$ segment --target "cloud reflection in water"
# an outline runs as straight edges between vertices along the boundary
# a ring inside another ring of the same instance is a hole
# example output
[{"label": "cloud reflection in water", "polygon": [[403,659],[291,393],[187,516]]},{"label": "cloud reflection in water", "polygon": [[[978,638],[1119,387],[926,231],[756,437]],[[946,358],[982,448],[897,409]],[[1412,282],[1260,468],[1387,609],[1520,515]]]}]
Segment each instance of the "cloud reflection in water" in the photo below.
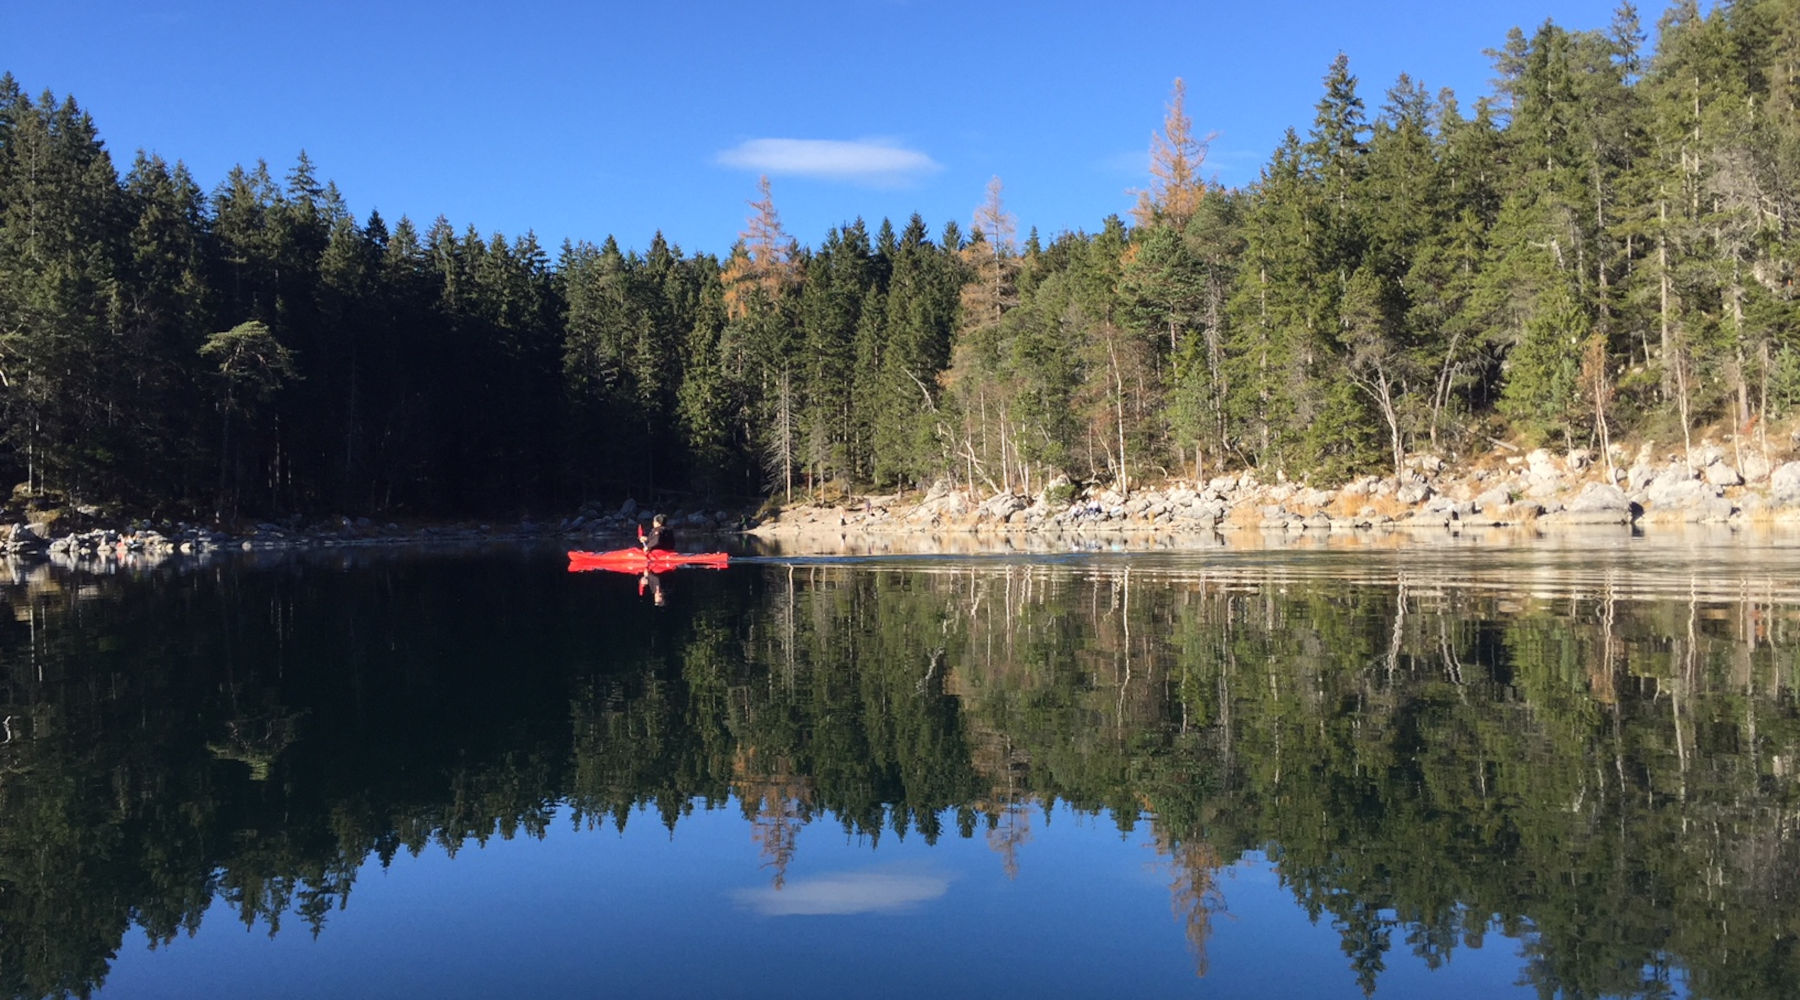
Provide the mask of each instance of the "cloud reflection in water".
[{"label": "cloud reflection in water", "polygon": [[773,887],[737,890],[731,895],[738,904],[766,916],[818,915],[845,915],[900,912],[943,896],[947,893],[950,881],[947,877],[929,874],[864,871],[835,873],[790,881],[781,890]]}]

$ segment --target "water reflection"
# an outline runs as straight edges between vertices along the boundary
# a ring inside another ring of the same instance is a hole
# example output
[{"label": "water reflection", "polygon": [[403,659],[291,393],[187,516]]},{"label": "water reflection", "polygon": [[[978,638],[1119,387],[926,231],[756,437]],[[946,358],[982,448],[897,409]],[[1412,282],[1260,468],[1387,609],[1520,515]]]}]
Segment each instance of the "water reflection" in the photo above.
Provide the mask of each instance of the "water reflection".
[{"label": "water reflection", "polygon": [[1033,864],[1044,818],[1061,809],[1147,837],[1196,973],[1207,975],[1230,871],[1262,858],[1303,913],[1338,936],[1345,980],[1380,994],[1398,955],[1437,969],[1496,933],[1525,942],[1524,981],[1561,995],[1778,997],[1799,979],[1800,881],[1795,633],[1800,601],[1788,548],[1607,551],[1550,545],[1541,550],[1320,553],[945,555],[862,561],[787,559],[685,577],[665,608],[531,552],[469,560],[377,560],[353,568],[304,562],[84,583],[42,580],[6,593],[14,614],[0,617],[0,931],[0,990],[29,997],[91,991],[132,928],[162,943],[195,929],[217,901],[269,934],[296,920],[325,935],[369,864],[515,838],[545,838],[558,818],[592,830],[655,821],[673,832],[703,813],[736,812],[762,882],[731,900],[764,916],[907,912],[949,892],[950,874],[878,867],[808,871],[804,831],[824,825],[871,849],[893,838],[980,842],[1004,879]]},{"label": "water reflection", "polygon": [[904,911],[943,897],[949,889],[949,878],[937,875],[863,871],[836,873],[803,879],[763,888],[737,890],[732,897],[740,904],[765,916],[825,915],[845,915]]}]

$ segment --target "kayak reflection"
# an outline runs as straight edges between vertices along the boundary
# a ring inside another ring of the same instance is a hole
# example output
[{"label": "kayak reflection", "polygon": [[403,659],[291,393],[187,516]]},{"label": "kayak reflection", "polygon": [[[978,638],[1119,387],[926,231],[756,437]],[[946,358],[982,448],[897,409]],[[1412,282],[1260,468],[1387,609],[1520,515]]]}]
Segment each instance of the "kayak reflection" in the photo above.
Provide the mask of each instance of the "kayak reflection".
[{"label": "kayak reflection", "polygon": [[638,592],[641,598],[648,588],[654,603],[658,608],[665,605],[665,596],[659,574],[646,569],[641,575],[638,582]]}]

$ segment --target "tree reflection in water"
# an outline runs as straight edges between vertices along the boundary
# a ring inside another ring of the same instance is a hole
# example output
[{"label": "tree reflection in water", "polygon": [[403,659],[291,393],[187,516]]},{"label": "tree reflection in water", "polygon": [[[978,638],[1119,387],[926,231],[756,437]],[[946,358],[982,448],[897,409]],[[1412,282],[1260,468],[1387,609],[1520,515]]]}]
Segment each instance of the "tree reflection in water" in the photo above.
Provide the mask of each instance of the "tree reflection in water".
[{"label": "tree reflection in water", "polygon": [[[1151,834],[1201,976],[1224,868],[1260,852],[1308,915],[1337,929],[1354,978],[1373,991],[1395,946],[1435,967],[1494,931],[1526,938],[1526,978],[1566,996],[1659,996],[1679,977],[1696,996],[1777,997],[1799,979],[1800,869],[1794,634],[1799,598],[1773,575],[1640,575],[1596,569],[1505,577],[1480,563],[1421,572],[1362,560],[1186,565],[1102,559],[745,567],[683,581],[683,599],[657,611],[518,559],[471,567],[443,560],[377,562],[348,572],[312,564],[14,588],[1,641],[6,729],[0,762],[0,990],[27,997],[90,992],[133,925],[161,943],[195,927],[216,898],[273,934],[292,915],[320,934],[369,857],[545,834],[560,808],[581,824],[619,827],[647,808],[672,830],[692,811],[736,803],[761,851],[772,891],[785,891],[802,827],[826,821],[873,845],[888,835],[984,837],[1009,877],[1030,853],[1033,814],[1059,805]],[[930,899],[930,887],[808,884],[792,900],[862,894]]]}]

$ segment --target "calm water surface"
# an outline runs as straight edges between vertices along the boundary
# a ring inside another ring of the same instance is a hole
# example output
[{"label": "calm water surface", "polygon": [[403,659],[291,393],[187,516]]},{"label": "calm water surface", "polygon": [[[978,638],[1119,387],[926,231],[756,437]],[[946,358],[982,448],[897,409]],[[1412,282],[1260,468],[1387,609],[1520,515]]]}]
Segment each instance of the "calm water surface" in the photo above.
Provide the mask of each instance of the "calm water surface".
[{"label": "calm water surface", "polygon": [[1792,997],[1800,980],[1800,546],[1778,537],[1693,536],[1663,543],[1621,535],[1511,547],[1095,551],[766,557],[664,576],[660,607],[634,577],[568,572],[558,551],[338,554],[103,577],[17,571],[0,638],[0,983],[12,997],[623,996]]}]

